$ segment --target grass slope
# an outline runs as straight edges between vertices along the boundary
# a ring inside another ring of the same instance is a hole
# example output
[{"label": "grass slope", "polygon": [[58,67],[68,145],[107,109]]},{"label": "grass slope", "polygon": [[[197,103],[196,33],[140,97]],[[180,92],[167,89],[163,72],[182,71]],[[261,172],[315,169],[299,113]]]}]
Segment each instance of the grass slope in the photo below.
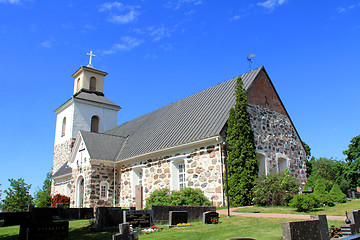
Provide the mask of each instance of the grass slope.
[{"label": "grass slope", "polygon": [[345,211],[357,210],[360,209],[360,199],[354,199],[356,200],[349,201],[345,203],[340,203],[333,207],[331,207],[327,206],[322,208],[316,209],[314,211],[306,212],[297,212],[295,208],[285,207],[280,206],[278,207],[270,207],[250,206],[246,207],[235,210],[235,212],[259,213],[279,213],[298,214],[302,214],[315,215],[324,214],[330,216],[345,216]]}]

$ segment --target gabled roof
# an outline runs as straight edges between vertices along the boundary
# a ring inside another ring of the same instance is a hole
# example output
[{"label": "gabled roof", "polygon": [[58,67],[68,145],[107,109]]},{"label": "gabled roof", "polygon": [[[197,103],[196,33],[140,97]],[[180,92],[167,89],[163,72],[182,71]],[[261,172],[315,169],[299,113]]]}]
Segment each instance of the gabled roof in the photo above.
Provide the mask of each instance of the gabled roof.
[{"label": "gabled roof", "polygon": [[104,104],[120,108],[120,107],[108,99],[103,96],[103,94],[99,94],[95,92],[86,91],[86,89],[82,89],[82,90],[73,96],[76,99],[80,99]]},{"label": "gabled roof", "polygon": [[118,154],[120,149],[123,145],[126,139],[125,137],[111,135],[91,132],[84,131],[80,131],[80,133],[84,141],[89,154],[92,159],[112,160],[116,160]]},{"label": "gabled roof", "polygon": [[[236,78],[234,78],[171,104],[107,131],[101,135],[123,136],[127,138],[123,146],[117,147],[118,153],[117,160],[120,160],[182,144],[214,136],[219,135],[225,124],[228,118],[230,108],[234,105],[235,101],[234,93]],[[245,74],[241,76],[243,81],[245,90],[247,90],[258,74],[263,68],[261,67]]]},{"label": "gabled roof", "polygon": [[67,165],[68,161],[67,161],[53,174],[52,178],[56,178],[62,176],[67,175],[72,173],[72,169]]}]

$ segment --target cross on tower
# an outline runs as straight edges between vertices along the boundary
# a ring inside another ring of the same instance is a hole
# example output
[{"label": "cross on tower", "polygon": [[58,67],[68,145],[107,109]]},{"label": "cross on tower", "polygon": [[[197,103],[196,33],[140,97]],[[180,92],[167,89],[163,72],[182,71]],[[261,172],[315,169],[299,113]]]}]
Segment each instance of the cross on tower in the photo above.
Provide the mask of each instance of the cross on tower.
[{"label": "cross on tower", "polygon": [[89,51],[91,52],[86,54],[90,56],[89,62],[90,63],[86,66],[89,67],[93,68],[92,61],[92,57],[96,57],[95,56],[92,51]]}]

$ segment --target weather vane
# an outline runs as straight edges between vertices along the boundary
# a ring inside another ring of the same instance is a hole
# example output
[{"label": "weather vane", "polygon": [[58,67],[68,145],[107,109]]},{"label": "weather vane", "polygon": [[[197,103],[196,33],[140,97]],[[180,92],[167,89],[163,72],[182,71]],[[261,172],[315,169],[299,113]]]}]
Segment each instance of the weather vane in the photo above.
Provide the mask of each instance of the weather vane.
[{"label": "weather vane", "polygon": [[92,57],[96,57],[95,56],[92,51],[89,51],[91,52],[86,54],[90,56],[89,63],[87,66],[88,67],[93,68],[92,61]]},{"label": "weather vane", "polygon": [[256,55],[254,54],[248,54],[247,61],[248,59],[249,65],[249,69],[251,72],[252,68],[251,70],[252,59],[250,59]]}]

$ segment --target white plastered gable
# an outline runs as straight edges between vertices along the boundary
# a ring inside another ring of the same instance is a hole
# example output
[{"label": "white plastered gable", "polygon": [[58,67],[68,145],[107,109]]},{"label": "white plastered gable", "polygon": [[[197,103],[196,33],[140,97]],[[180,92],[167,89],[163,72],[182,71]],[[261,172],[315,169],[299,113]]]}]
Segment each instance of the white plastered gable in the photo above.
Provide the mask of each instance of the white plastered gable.
[{"label": "white plastered gable", "polygon": [[72,169],[83,168],[87,166],[90,166],[90,155],[86,146],[86,143],[85,143],[81,134],[81,132],[79,132],[75,142],[73,150],[71,154],[70,159],[68,164]]}]

